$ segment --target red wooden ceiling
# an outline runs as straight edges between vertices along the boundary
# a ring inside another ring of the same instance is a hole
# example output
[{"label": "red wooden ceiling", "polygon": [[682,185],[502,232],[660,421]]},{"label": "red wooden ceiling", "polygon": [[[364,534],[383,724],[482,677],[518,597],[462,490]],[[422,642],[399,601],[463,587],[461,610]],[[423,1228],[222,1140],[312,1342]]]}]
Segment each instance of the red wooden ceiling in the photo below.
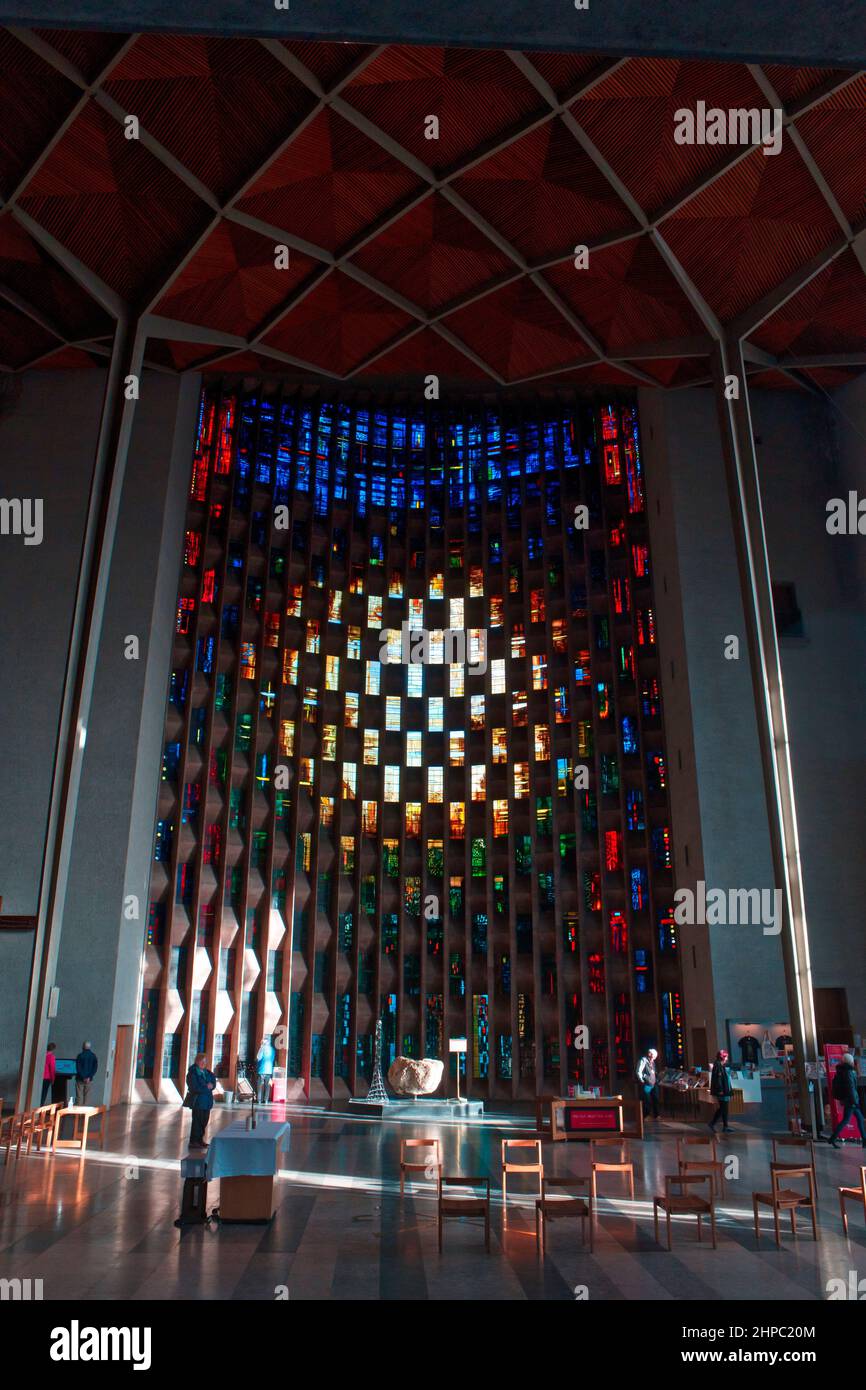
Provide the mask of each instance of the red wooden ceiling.
[{"label": "red wooden ceiling", "polygon": [[[711,341],[721,325],[745,336],[755,379],[778,385],[839,384],[866,354],[866,76],[842,70],[556,53],[546,54],[148,34],[141,36],[0,30],[0,365],[11,370],[105,362],[113,321],[103,305],[113,292],[135,311],[156,314],[148,357],[163,369],[268,370],[315,377],[402,384],[433,372],[456,384],[650,382],[674,388],[707,379]],[[781,154],[674,142],[674,113],[683,106],[758,107],[783,103],[786,125]],[[125,138],[127,115],[138,117],[140,139]],[[589,246],[588,268],[573,263],[578,245]],[[276,265],[277,246],[288,247],[288,268]]]}]

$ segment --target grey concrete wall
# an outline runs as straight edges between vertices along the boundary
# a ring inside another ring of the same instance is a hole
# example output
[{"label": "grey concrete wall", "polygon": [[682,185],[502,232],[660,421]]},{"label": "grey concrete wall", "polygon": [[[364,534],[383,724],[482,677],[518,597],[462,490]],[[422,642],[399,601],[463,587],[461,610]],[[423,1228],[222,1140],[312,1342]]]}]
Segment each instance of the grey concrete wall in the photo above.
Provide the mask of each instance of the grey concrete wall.
[{"label": "grey concrete wall", "polygon": [[[100,1063],[92,1098],[98,1103],[109,1095],[116,1026],[136,1023],[149,874],[185,509],[198,400],[198,377],[179,378],[150,373],[144,376],[130,446],[78,802],[71,869],[56,980],[60,988],[60,1011],[51,1033],[60,1055],[75,1055],[85,1037],[91,1041]],[[127,637],[139,639],[140,659],[128,661],[124,654]],[[138,898],[138,917],[126,917],[123,901],[132,894]]]},{"label": "grey concrete wall", "polygon": [[[805,640],[782,639],[781,650],[814,986],[846,988],[854,1031],[866,1032],[866,931],[862,906],[866,899],[866,811],[862,795],[866,766],[862,710],[866,674],[866,537],[830,537],[826,530],[826,501],[857,487],[866,496],[866,386],[859,380],[829,400],[791,392],[752,391],[751,404],[773,581],[794,583],[805,623]],[[710,391],[643,392],[641,404],[648,479],[679,886],[692,886],[700,873],[709,885],[769,888],[772,878],[747,649],[742,639],[739,662],[722,659],[723,635],[744,632],[715,403]],[[788,1019],[779,944],[752,927],[710,927],[708,933],[719,1036],[727,1018]],[[689,974],[696,964],[684,950],[687,1023],[694,1027],[701,993]]]},{"label": "grey concrete wall", "polygon": [[[103,371],[33,373],[20,379],[21,397],[0,420],[0,495],[6,498],[42,498],[44,509],[44,539],[40,546],[25,546],[19,537],[0,535],[0,882],[4,914],[36,915],[44,838],[74,598],[105,378]],[[0,1096],[15,1095],[33,940],[32,934],[0,932]]]},{"label": "grey concrete wall", "polygon": [[827,501],[859,486],[860,497],[866,494],[866,393],[861,380],[836,407],[825,398],[770,391],[753,393],[752,411],[773,580],[794,582],[804,624],[804,641],[782,640],[781,650],[790,746],[794,775],[807,916],[815,987],[846,988],[853,1030],[866,1034],[866,737],[863,706],[866,689],[866,536],[829,536],[826,529]]},{"label": "grey concrete wall", "polygon": [[709,0],[665,0],[665,4],[649,4],[647,0],[586,0],[582,10],[571,0],[529,6],[524,0],[463,0],[445,5],[424,0],[331,0],[326,4],[288,3],[278,10],[273,3],[254,5],[225,0],[109,0],[0,0],[0,21],[5,25],[103,29],[110,32],[148,29],[380,42],[466,44],[497,48],[527,48],[731,58],[863,67],[866,56],[861,0],[837,0],[831,10],[823,0],[796,0],[759,4],[751,0],[727,0],[723,13]]},{"label": "grey concrete wall", "polygon": [[[682,584],[671,472],[667,462],[667,397],[659,389],[640,392],[640,416],[643,450],[647,472],[647,511],[650,528],[658,641],[664,691],[663,711],[669,766],[669,788],[677,886],[694,890],[697,882],[705,877],[695,748],[692,733],[692,707],[686,659]],[[703,926],[683,926],[679,935],[688,1056],[690,1062],[704,1064],[719,1045],[708,932]],[[706,1029],[706,1057],[693,1032]]]},{"label": "grey concrete wall", "polygon": [[[109,1081],[112,1046],[117,1024],[137,1022],[139,975],[177,585],[199,380],[147,373],[144,377],[129,452],[77,808],[70,879],[55,982],[60,986],[60,1010],[49,1034],[60,1056],[75,1055],[86,1036],[99,1055],[98,1096]],[[42,546],[25,546],[19,536],[0,537],[0,883],[4,913],[35,915],[73,601],[104,385],[104,372],[36,373],[23,377],[21,398],[0,422],[3,497],[42,497],[46,530]],[[32,949],[32,934],[0,933],[0,1097],[15,1094]],[[124,638],[131,633],[140,638],[140,660],[124,660]],[[123,898],[134,893],[139,899],[139,919],[124,919]]]},{"label": "grey concrete wall", "polygon": [[[748,654],[715,399],[709,390],[641,393],[644,446],[646,452],[667,741],[669,754],[678,887],[693,888],[699,877],[710,887],[772,889],[773,877]],[[694,1009],[711,1006],[707,980],[700,979],[710,953],[717,1039],[724,1042],[726,1019],[788,1020],[783,968],[778,938],[764,934],[760,925],[714,925],[684,932],[683,970],[688,1028],[702,1025]],[[724,658],[725,638],[739,635],[741,652],[737,661]]]}]

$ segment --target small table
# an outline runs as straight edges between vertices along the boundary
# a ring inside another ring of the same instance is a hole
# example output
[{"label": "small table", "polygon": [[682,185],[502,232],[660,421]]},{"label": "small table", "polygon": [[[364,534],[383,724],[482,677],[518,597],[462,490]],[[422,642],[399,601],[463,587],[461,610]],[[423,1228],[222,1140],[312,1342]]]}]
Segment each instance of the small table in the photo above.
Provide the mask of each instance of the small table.
[{"label": "small table", "polygon": [[221,1180],[219,1215],[223,1221],[269,1222],[274,1212],[273,1188],[281,1151],[288,1146],[291,1127],[288,1122],[258,1119],[255,1129],[246,1129],[246,1120],[237,1120],[224,1128],[210,1141],[207,1157],[207,1178]]},{"label": "small table", "polygon": [[[58,1110],[55,1118],[54,1145],[55,1150],[72,1149],[85,1153],[89,1138],[97,1138],[102,1148],[104,1144],[104,1130],[106,1107],[80,1106],[75,1105]],[[68,1137],[61,1137],[61,1122],[68,1116],[72,1117],[72,1134]],[[91,1131],[90,1126],[99,1117],[98,1129]]]}]

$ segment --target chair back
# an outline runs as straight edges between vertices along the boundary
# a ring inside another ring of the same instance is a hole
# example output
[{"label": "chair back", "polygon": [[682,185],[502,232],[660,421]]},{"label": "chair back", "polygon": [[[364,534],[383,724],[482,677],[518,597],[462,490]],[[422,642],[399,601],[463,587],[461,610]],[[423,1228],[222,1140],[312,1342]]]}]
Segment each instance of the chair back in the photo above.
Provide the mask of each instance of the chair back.
[{"label": "chair back", "polygon": [[778,1161],[778,1148],[794,1148],[807,1151],[814,1165],[814,1144],[811,1136],[803,1134],[795,1134],[787,1133],[772,1136],[772,1155],[773,1161]]},{"label": "chair back", "polygon": [[485,1198],[489,1203],[490,1195],[490,1181],[488,1177],[478,1176],[443,1175],[440,1171],[439,1182],[439,1192],[440,1198],[449,1195],[442,1190],[446,1187],[470,1188],[479,1190],[473,1193],[481,1200]]},{"label": "chair back", "polygon": [[561,1178],[557,1177],[543,1177],[541,1181],[541,1196],[543,1200],[549,1189],[563,1190],[567,1192],[572,1190],[577,1194],[581,1189],[589,1190],[591,1185],[591,1179],[587,1176]]},{"label": "chair back", "polygon": [[807,1181],[809,1189],[808,1198],[803,1194],[804,1198],[810,1203],[814,1203],[814,1185],[815,1177],[814,1170],[811,1164],[803,1164],[779,1162],[770,1162],[771,1181],[774,1196],[793,1179],[801,1178]]},{"label": "chair back", "polygon": [[[540,1139],[502,1139],[501,1144],[501,1158],[502,1166],[514,1169],[524,1167],[528,1170],[540,1169],[542,1165],[542,1148]],[[534,1160],[523,1163],[509,1159],[509,1151],[513,1149],[530,1149],[534,1151]]]},{"label": "chair back", "polygon": [[628,1158],[628,1141],[624,1134],[602,1134],[602,1136],[589,1140],[589,1159],[601,1148],[608,1150],[612,1148],[619,1148],[621,1154]]},{"label": "chair back", "polygon": [[683,1191],[685,1187],[706,1182],[709,1186],[709,1198],[712,1202],[713,1192],[713,1181],[712,1172],[702,1173],[682,1174],[665,1176],[665,1187],[666,1195],[670,1197],[672,1186],[679,1186],[681,1194],[685,1195]]},{"label": "chair back", "polygon": [[431,1149],[435,1151],[437,1162],[441,1162],[440,1143],[438,1138],[423,1139],[413,1138],[413,1139],[401,1139],[401,1162],[408,1150]]},{"label": "chair back", "polygon": [[[694,1136],[678,1136],[676,1140],[677,1156],[679,1162],[708,1160],[717,1161],[717,1136],[692,1135]],[[695,1150],[703,1150],[709,1150],[709,1154],[695,1153]]]}]

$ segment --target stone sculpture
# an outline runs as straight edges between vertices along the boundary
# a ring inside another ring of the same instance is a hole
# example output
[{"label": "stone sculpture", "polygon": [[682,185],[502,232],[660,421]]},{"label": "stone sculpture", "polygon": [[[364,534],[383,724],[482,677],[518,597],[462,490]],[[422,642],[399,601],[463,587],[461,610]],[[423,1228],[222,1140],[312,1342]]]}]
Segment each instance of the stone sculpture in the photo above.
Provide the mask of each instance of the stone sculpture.
[{"label": "stone sculpture", "polygon": [[430,1095],[440,1086],[445,1065],[441,1060],[431,1059],[414,1059],[399,1055],[391,1065],[388,1072],[388,1081],[393,1090],[399,1094],[412,1095]]}]

